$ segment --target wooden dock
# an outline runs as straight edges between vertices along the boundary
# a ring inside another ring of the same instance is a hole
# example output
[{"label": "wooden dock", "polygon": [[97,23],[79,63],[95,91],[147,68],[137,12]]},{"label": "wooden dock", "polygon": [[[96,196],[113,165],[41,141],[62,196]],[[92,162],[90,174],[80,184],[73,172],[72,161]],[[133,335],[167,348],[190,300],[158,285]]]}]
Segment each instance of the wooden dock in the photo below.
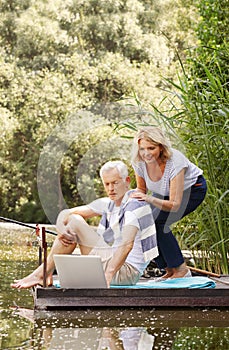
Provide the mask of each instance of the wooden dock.
[{"label": "wooden dock", "polygon": [[204,307],[223,308],[229,307],[229,276],[219,278],[216,284],[216,288],[211,288],[207,289],[203,288],[193,289],[184,288],[174,289],[154,289],[144,288],[138,289],[130,288],[126,289],[122,288],[98,289],[69,289],[50,287],[45,288],[38,286],[33,289],[34,305],[34,310],[51,310],[93,308],[131,308],[135,307],[148,308],[160,307],[167,308],[196,307],[200,308]]}]

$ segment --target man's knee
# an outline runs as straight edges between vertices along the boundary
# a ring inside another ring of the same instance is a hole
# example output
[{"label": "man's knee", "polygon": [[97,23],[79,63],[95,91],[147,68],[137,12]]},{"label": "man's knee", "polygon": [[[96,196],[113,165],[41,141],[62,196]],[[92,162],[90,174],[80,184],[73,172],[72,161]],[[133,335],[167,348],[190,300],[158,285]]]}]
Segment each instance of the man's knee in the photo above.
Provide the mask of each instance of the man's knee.
[{"label": "man's knee", "polygon": [[69,223],[74,222],[72,223],[79,224],[86,223],[85,219],[80,215],[78,214],[72,214],[69,219]]}]

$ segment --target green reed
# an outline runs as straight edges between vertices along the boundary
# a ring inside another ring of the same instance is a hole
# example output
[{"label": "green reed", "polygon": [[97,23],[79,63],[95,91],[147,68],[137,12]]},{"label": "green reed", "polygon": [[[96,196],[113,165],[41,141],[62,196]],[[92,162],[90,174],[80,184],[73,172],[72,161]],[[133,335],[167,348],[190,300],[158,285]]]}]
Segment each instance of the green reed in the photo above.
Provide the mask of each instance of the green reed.
[{"label": "green reed", "polygon": [[183,67],[183,75],[178,77],[178,83],[167,80],[171,87],[172,92],[163,100],[159,107],[151,103],[150,110],[144,111],[138,99],[137,102],[138,112],[127,121],[119,125],[119,130],[124,127],[130,134],[142,125],[148,124],[153,125],[160,125],[167,129],[168,133],[174,136],[175,129],[175,145],[184,144],[187,157],[203,170],[207,182],[208,190],[205,200],[196,211],[180,221],[175,227],[174,231],[182,248],[201,253],[195,263],[201,267],[219,273],[228,274],[228,256],[229,238],[228,229],[229,225],[228,218],[228,197],[229,193],[228,184],[228,122],[229,118],[228,91],[224,72],[221,76],[220,69],[210,71],[207,66],[199,62],[197,66],[201,67],[201,75],[196,68],[188,76]]},{"label": "green reed", "polygon": [[[191,81],[185,74],[180,82],[180,87],[176,86],[180,94],[179,96],[182,112],[178,117],[183,119],[184,127],[181,131],[182,138],[187,146],[188,155],[203,169],[207,180],[208,189],[208,193],[204,202],[201,208],[201,223],[198,219],[199,210],[197,213],[198,230],[199,234],[204,233],[205,238],[200,245],[199,250],[210,252],[214,255],[210,268],[224,273],[228,273],[228,248],[229,244],[228,231],[228,196],[229,192],[228,187],[228,116],[229,118],[228,92],[224,75],[220,75],[220,71],[215,72],[209,70],[207,66],[201,63],[201,67],[204,73],[202,79],[193,73]],[[176,113],[172,116],[176,119]]]},{"label": "green reed", "polygon": [[[174,95],[179,101],[180,106],[174,109],[174,99],[169,114],[173,125],[177,125],[179,129],[178,132],[186,147],[188,157],[201,168],[203,169],[207,181],[208,191],[205,201],[197,211],[191,215],[192,221],[188,218],[185,223],[188,224],[186,231],[192,234],[194,226],[196,234],[190,238],[188,234],[186,243],[189,248],[194,248],[206,252],[204,265],[210,269],[222,273],[228,273],[228,249],[229,245],[228,198],[229,193],[228,184],[228,128],[229,112],[227,83],[224,74],[220,75],[220,70],[215,71],[211,71],[203,64],[198,63],[204,73],[200,79],[195,68],[192,73],[192,79],[184,73],[178,84],[170,83],[174,90]],[[209,254],[213,256],[209,260]]]}]

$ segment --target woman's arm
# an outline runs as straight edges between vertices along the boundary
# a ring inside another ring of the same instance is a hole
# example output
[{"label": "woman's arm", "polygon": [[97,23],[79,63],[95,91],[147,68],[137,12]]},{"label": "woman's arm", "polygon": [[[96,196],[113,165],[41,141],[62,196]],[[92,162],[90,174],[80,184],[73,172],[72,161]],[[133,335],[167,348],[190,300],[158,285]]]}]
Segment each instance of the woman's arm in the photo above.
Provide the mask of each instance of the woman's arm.
[{"label": "woman's arm", "polygon": [[169,200],[165,200],[150,196],[140,191],[131,193],[131,197],[135,198],[139,200],[143,200],[149,203],[162,210],[166,211],[170,211],[177,212],[180,207],[183,196],[184,186],[184,174],[185,170],[183,168],[170,182]]},{"label": "woman's arm", "polygon": [[137,187],[137,190],[143,193],[146,193],[147,192],[146,185],[144,178],[140,177],[136,172],[135,175]]}]

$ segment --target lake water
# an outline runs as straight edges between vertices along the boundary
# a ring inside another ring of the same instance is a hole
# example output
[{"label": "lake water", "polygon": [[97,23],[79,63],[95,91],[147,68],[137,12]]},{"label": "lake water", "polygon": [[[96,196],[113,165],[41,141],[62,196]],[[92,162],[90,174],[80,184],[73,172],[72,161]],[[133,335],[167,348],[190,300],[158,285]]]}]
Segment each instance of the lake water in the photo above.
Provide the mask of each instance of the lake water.
[{"label": "lake water", "polygon": [[[185,309],[150,309],[144,310],[140,309],[82,310],[77,311],[41,312],[33,312],[33,300],[30,290],[14,290],[10,286],[14,279],[20,278],[31,272],[38,265],[38,250],[36,238],[33,230],[19,228],[15,225],[0,224],[0,282],[0,349],[37,349],[41,350],[52,349],[102,350],[111,349],[138,350],[161,349],[208,350],[229,349],[229,310],[223,309]],[[48,236],[49,246],[54,238]]]}]

